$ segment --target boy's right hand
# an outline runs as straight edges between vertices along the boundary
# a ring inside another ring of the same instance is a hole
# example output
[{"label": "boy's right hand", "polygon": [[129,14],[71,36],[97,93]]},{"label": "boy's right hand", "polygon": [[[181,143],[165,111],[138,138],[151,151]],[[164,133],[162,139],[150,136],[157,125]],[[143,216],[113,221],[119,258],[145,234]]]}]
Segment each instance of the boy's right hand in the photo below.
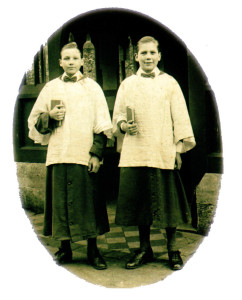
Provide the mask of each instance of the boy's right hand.
[{"label": "boy's right hand", "polygon": [[138,131],[137,123],[134,123],[131,119],[131,121],[126,122],[128,123],[124,122],[121,124],[121,128],[122,130],[130,135],[135,135],[139,132]]},{"label": "boy's right hand", "polygon": [[57,105],[51,110],[50,110],[49,114],[50,118],[51,118],[57,121],[62,121],[64,119],[65,113],[65,109],[64,105]]}]

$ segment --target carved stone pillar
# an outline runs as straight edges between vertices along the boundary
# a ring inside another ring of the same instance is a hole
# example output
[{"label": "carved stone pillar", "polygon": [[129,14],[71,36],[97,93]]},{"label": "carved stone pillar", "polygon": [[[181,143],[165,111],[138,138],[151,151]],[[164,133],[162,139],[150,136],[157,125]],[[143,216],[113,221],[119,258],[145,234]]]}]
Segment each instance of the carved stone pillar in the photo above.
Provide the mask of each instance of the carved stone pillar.
[{"label": "carved stone pillar", "polygon": [[121,83],[123,81],[125,73],[124,75],[123,63],[124,65],[124,51],[123,47],[119,45],[119,83]]},{"label": "carved stone pillar", "polygon": [[32,63],[32,65],[30,69],[26,72],[26,85],[35,85],[35,74],[34,67],[34,63]]},{"label": "carved stone pillar", "polygon": [[132,42],[131,37],[128,37],[129,41],[129,45],[128,48],[126,52],[125,69],[125,73],[126,77],[130,76],[135,73],[136,70],[134,58],[134,48]]},{"label": "carved stone pillar", "polygon": [[83,70],[84,75],[95,80],[96,80],[96,71],[95,52],[95,48],[93,44],[89,35],[87,37],[87,41],[84,43],[83,48],[83,57],[84,61]]}]

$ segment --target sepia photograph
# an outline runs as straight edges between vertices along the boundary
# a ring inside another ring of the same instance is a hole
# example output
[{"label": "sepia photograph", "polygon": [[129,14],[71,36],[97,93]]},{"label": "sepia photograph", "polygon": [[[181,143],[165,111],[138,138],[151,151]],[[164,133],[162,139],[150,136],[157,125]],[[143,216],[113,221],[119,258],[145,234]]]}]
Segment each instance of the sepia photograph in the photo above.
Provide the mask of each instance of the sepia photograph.
[{"label": "sepia photograph", "polygon": [[[216,41],[216,37],[207,40],[192,30],[193,25],[184,20],[184,28],[192,33],[192,40],[185,38],[177,25],[177,32],[169,23],[169,16],[146,13],[146,5],[139,9],[128,5],[96,6],[93,0],[92,6],[63,12],[39,40],[33,32],[28,34],[28,42],[13,47],[29,48],[34,34],[34,45],[24,62],[17,69],[14,99],[11,99],[10,116],[10,138],[11,165],[14,203],[18,203],[11,216],[11,202],[7,218],[12,219],[17,231],[25,228],[21,235],[16,233],[16,247],[12,253],[8,268],[14,273],[14,265],[19,262],[18,275],[23,272],[23,256],[30,267],[26,281],[26,293],[35,290],[34,285],[29,286],[32,277],[43,278],[43,283],[39,282],[40,295],[31,297],[37,299],[44,294],[44,286],[49,287],[47,299],[60,298],[51,287],[58,286],[62,299],[68,297],[68,289],[72,290],[71,296],[82,297],[75,291],[82,286],[88,293],[100,292],[99,297],[126,297],[130,299],[138,295],[145,300],[152,292],[168,295],[168,299],[175,299],[178,292],[180,299],[205,298],[212,299],[218,290],[223,270],[223,264],[232,269],[224,272],[228,282],[237,286],[238,278],[229,281],[230,272],[242,263],[233,258],[240,242],[233,235],[237,236],[236,202],[232,204],[234,217],[227,208],[227,201],[237,201],[240,196],[226,180],[226,172],[229,179],[235,155],[229,153],[226,167],[226,154],[232,141],[235,149],[240,149],[240,144],[230,127],[238,128],[236,115],[225,124],[230,112],[221,101],[220,87],[231,90],[211,76],[213,69],[196,50],[202,46],[191,41],[198,39],[208,54],[215,55],[208,43]],[[229,35],[225,30],[221,33],[219,25],[216,29],[218,42],[223,41],[226,45],[224,50],[221,44],[217,48],[225,52],[222,57],[226,57]],[[221,69],[215,71],[228,76],[227,63],[220,61]],[[225,290],[234,299],[240,299],[236,289]],[[230,237],[221,250],[222,232]],[[34,261],[45,269],[32,271]],[[218,272],[216,284],[209,279],[215,272]],[[205,0],[210,23],[213,16]],[[224,197],[228,189],[232,191],[229,199]],[[236,110],[232,97],[227,102]],[[231,251],[231,259],[224,253],[227,248]],[[156,8],[163,6],[156,1],[152,1]],[[217,246],[209,246],[208,241],[217,242]],[[44,28],[48,28],[48,20],[44,20]],[[201,289],[206,281],[208,289]],[[168,4],[167,12],[171,13],[172,9]],[[24,283],[20,291],[24,296]],[[9,294],[3,299],[12,299]],[[218,59],[214,59],[214,69]],[[181,293],[176,289],[182,287]],[[228,131],[231,138],[228,142]]]}]

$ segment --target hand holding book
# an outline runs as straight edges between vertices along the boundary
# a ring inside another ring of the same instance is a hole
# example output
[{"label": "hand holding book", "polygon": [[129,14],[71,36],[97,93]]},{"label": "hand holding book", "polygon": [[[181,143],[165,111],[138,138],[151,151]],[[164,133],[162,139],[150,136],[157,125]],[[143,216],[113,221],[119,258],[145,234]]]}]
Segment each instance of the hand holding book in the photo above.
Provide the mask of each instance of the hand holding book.
[{"label": "hand holding book", "polygon": [[134,110],[132,108],[128,107],[127,108],[127,123],[125,122],[121,123],[121,127],[122,131],[123,131],[129,134],[130,135],[135,135],[139,132],[138,131],[137,123],[135,123],[135,119]]},{"label": "hand holding book", "polygon": [[129,121],[135,122],[135,114],[134,109],[129,106],[127,106],[126,109],[127,118],[127,122],[131,122]]},{"label": "hand holding book", "polygon": [[123,122],[121,125],[122,132],[123,131],[129,134],[130,135],[136,135],[138,132],[137,124],[135,123],[132,122],[134,121],[129,121],[126,123],[127,122]]},{"label": "hand holding book", "polygon": [[51,109],[49,113],[50,118],[54,119],[54,120],[58,121],[58,126],[61,126],[63,120],[65,116],[65,107],[62,102],[61,100],[51,100]]}]

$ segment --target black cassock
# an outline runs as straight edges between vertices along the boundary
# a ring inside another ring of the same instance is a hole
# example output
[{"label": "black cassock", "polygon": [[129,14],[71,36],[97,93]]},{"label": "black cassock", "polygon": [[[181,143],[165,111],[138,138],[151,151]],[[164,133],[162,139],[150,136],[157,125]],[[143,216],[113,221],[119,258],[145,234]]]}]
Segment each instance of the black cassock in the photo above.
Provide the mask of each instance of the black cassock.
[{"label": "black cassock", "polygon": [[[53,238],[60,240],[70,240],[74,242],[103,234],[109,231],[109,225],[105,200],[100,192],[99,174],[89,173],[87,166],[78,164],[54,164],[47,167],[46,180],[46,191],[44,215],[44,222],[43,235],[52,235]],[[93,135],[93,144],[90,150],[90,154],[102,158],[107,139],[103,133]],[[50,120],[46,114],[42,114],[39,119],[36,125],[37,130],[42,133],[47,133],[52,130],[53,124],[50,124]]]}]

